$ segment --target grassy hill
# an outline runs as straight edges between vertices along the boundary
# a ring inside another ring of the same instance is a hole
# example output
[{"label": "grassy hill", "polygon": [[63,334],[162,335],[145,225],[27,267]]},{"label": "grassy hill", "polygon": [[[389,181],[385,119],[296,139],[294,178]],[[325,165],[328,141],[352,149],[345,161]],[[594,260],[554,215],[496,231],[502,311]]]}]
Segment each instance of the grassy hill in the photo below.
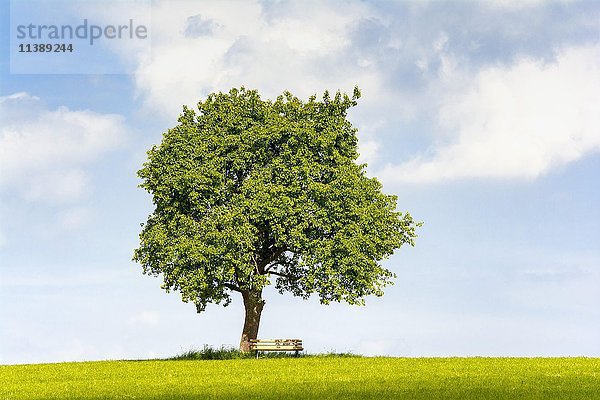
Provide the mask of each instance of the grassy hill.
[{"label": "grassy hill", "polygon": [[0,399],[238,399],[521,399],[600,399],[600,359],[578,358],[425,358],[302,357],[298,358],[278,358],[199,361],[117,361],[7,366],[0,366]]}]

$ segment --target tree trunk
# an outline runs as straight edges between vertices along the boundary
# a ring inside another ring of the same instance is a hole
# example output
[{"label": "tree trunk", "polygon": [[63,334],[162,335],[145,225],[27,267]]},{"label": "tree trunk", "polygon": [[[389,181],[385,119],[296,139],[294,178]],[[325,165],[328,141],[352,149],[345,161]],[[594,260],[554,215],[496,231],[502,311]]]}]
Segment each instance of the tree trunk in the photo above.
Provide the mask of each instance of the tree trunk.
[{"label": "tree trunk", "polygon": [[256,291],[243,291],[242,293],[245,309],[245,319],[240,344],[240,351],[245,352],[250,352],[250,339],[256,339],[258,334],[261,315],[265,302],[262,298],[262,290]]}]

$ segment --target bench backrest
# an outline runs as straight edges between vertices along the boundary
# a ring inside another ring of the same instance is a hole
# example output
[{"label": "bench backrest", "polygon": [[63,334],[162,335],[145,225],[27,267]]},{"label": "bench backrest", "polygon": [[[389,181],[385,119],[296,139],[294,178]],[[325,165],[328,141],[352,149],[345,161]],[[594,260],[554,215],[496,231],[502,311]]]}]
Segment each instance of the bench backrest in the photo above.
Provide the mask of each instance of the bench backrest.
[{"label": "bench backrest", "polygon": [[251,345],[251,349],[258,350],[303,350],[302,339],[272,339],[266,340],[252,339],[250,341]]}]

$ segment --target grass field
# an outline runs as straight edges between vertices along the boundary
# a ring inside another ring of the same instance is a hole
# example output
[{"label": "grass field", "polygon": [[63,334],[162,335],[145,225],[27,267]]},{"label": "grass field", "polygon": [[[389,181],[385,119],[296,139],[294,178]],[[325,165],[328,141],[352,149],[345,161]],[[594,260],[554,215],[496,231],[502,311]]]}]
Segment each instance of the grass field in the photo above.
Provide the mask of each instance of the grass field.
[{"label": "grass field", "polygon": [[297,359],[281,358],[198,361],[122,361],[6,366],[0,366],[0,399],[270,399],[553,399],[600,399],[600,359],[575,358],[429,358],[302,357]]}]

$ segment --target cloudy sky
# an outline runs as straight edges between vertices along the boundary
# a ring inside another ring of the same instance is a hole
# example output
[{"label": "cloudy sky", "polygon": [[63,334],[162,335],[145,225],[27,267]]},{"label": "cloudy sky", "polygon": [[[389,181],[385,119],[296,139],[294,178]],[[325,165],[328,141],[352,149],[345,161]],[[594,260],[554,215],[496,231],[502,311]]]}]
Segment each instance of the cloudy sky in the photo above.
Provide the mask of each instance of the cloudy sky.
[{"label": "cloudy sky", "polygon": [[[342,1],[205,2],[201,1],[18,3],[0,2],[1,49],[0,78],[0,364],[171,356],[182,351],[207,345],[238,345],[243,313],[239,298],[228,307],[212,306],[198,316],[193,306],[160,289],[160,279],[144,276],[131,259],[141,224],[151,211],[150,196],[137,187],[136,173],[145,159],[145,151],[175,122],[183,104],[193,105],[211,92],[242,85],[258,89],[264,98],[274,98],[286,89],[303,98],[326,89],[350,92],[358,84],[364,95],[349,117],[359,131],[361,159],[369,164],[368,172],[382,181],[386,192],[399,195],[399,208],[424,222],[415,248],[402,248],[385,264],[399,276],[383,298],[369,298],[365,307],[341,305],[320,306],[315,299],[304,301],[267,290],[260,337],[301,337],[308,351],[351,351],[369,355],[428,356],[503,356],[600,355],[600,51],[600,3],[569,1],[408,2]],[[61,18],[104,25],[141,21],[149,27],[148,39],[101,41],[82,59],[74,61],[57,54],[52,65],[16,53],[14,23],[25,15],[34,23],[64,23]]]}]

